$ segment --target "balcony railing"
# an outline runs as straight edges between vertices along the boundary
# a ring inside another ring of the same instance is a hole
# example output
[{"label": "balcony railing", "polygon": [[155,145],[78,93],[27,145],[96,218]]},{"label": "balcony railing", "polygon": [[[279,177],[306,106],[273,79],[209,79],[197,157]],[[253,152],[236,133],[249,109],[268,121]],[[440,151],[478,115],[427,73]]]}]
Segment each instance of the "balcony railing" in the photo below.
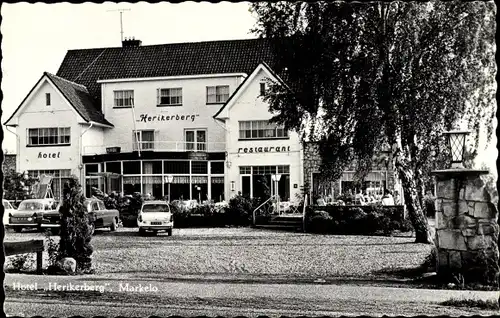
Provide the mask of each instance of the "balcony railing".
[{"label": "balcony railing", "polygon": [[104,154],[112,152],[110,148],[120,148],[120,152],[124,152],[141,151],[170,152],[223,152],[226,150],[226,146],[225,142],[197,142],[175,141],[145,141],[141,142],[137,142],[124,144],[114,144],[94,146],[83,146],[83,155],[93,155]]}]

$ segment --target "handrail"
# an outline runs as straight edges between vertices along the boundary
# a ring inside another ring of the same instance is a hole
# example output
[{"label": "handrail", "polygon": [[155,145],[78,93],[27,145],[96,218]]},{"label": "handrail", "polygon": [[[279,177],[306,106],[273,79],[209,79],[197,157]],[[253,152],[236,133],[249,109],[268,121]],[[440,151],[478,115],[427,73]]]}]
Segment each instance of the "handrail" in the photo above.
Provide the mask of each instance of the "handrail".
[{"label": "handrail", "polygon": [[308,197],[307,199],[307,194],[305,194],[303,210],[302,221],[303,227],[302,225],[303,232],[306,232],[305,223],[306,225],[306,210],[307,204],[308,200],[307,202]]},{"label": "handrail", "polygon": [[256,220],[255,215],[255,214],[257,210],[258,210],[265,204],[269,201],[276,198],[277,196],[278,198],[278,195],[274,195],[270,197],[256,208],[256,209],[253,210],[252,217],[252,222],[255,227]]}]

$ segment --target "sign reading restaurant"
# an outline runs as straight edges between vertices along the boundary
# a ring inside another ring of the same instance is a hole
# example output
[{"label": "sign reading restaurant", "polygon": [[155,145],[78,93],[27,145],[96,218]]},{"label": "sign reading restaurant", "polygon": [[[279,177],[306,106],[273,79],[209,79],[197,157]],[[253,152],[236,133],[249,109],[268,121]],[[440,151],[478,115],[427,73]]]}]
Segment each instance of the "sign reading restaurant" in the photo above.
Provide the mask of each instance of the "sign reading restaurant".
[{"label": "sign reading restaurant", "polygon": [[280,146],[276,147],[250,147],[240,148],[238,149],[238,153],[253,153],[272,152],[289,152],[290,150],[290,146],[286,147],[287,146],[278,147]]},{"label": "sign reading restaurant", "polygon": [[200,116],[199,114],[173,115],[156,115],[152,116],[146,113],[147,114],[141,114],[138,120],[135,121],[140,122],[149,122],[178,121],[187,121],[191,120],[192,122],[196,119],[195,118]]}]

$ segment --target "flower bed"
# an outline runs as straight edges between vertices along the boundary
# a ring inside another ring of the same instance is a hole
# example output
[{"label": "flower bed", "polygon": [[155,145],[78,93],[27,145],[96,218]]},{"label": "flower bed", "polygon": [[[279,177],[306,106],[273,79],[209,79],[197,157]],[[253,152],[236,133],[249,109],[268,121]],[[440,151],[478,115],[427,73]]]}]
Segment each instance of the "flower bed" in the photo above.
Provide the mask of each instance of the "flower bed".
[{"label": "flower bed", "polygon": [[379,234],[390,235],[397,230],[403,232],[412,230],[411,222],[404,218],[404,206],[388,206],[374,205],[372,206],[309,206],[306,211],[306,231],[311,233],[336,234],[363,234],[368,235]]}]

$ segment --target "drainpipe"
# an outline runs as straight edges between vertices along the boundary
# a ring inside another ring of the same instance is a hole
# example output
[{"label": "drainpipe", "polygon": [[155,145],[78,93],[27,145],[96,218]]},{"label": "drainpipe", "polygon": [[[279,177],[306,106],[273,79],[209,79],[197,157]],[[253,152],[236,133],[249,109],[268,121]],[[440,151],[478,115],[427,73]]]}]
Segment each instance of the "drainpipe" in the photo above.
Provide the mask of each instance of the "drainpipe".
[{"label": "drainpipe", "polygon": [[8,129],[9,127],[10,126],[5,126],[6,130],[10,132],[16,136],[16,170],[19,171],[20,171],[20,144],[19,135],[15,132],[12,131]]},{"label": "drainpipe", "polygon": [[82,185],[83,189],[85,189],[85,183],[83,171],[83,148],[82,137],[86,132],[92,128],[93,124],[93,122],[90,122],[90,126],[86,129],[80,134],[79,143],[79,163],[78,167],[80,171],[80,182]]}]

